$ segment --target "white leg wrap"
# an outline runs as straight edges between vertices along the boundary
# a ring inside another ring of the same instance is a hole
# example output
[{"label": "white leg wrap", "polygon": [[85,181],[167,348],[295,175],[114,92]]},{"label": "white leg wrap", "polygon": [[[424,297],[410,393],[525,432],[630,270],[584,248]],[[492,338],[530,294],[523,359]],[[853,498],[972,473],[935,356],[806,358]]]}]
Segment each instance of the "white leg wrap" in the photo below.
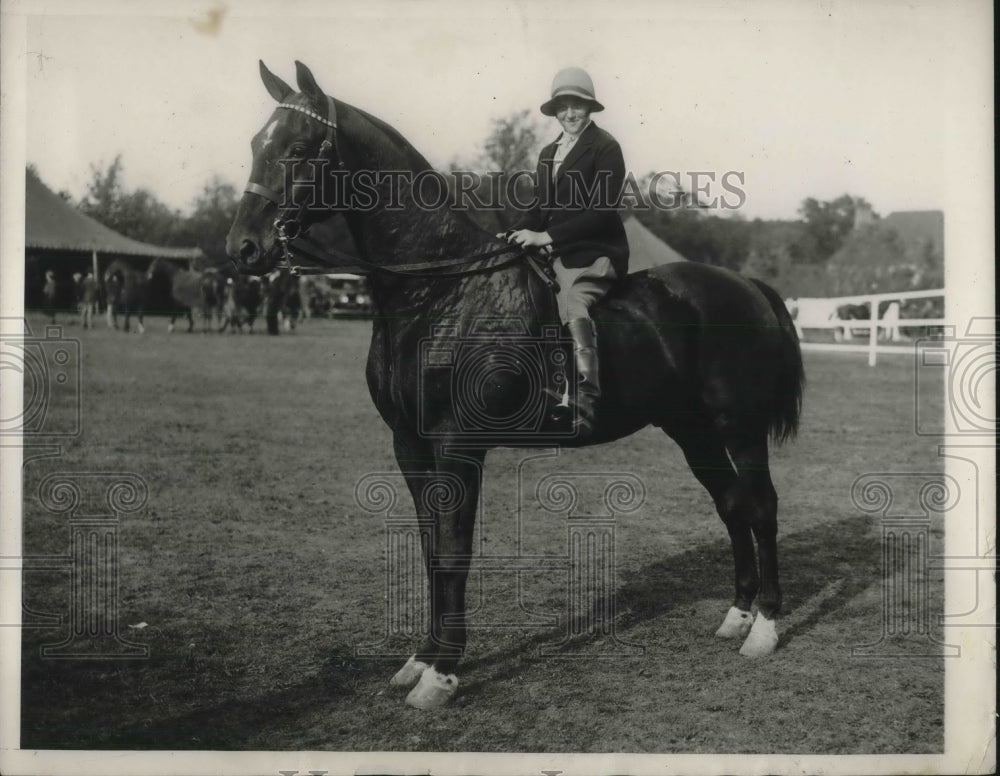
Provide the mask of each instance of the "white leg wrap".
[{"label": "white leg wrap", "polygon": [[775,621],[768,619],[759,613],[754,622],[749,635],[740,650],[740,654],[749,657],[761,657],[771,654],[775,649],[778,643],[778,638],[775,627]]},{"label": "white leg wrap", "polygon": [[410,687],[417,683],[424,671],[429,667],[427,663],[417,660],[415,655],[410,657],[406,663],[393,677],[390,681],[391,685],[399,687]]},{"label": "white leg wrap", "polygon": [[447,703],[454,695],[458,686],[458,680],[455,674],[443,675],[431,666],[423,672],[417,685],[411,690],[406,699],[406,703],[411,706],[423,710],[441,707]]},{"label": "white leg wrap", "polygon": [[749,634],[755,618],[751,612],[742,610],[732,605],[727,613],[724,621],[716,632],[717,637],[729,639],[744,639]]}]

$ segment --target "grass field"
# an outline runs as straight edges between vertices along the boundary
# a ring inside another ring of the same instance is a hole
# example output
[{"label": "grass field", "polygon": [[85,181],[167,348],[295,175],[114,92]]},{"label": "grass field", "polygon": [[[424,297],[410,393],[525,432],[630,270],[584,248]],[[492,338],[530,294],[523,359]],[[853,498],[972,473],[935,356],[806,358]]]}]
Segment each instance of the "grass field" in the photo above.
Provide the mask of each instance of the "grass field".
[{"label": "grass field", "polygon": [[[738,644],[713,638],[732,597],[731,549],[725,529],[673,443],[654,428],[615,444],[531,462],[525,469],[532,478],[558,470],[632,473],[647,487],[647,503],[615,524],[617,639],[644,648],[642,656],[603,659],[618,646],[606,637],[587,638],[555,657],[541,657],[539,647],[559,640],[561,627],[526,625],[511,574],[471,575],[469,601],[477,603],[457,702],[435,713],[416,713],[387,682],[403,660],[358,658],[355,647],[379,641],[385,630],[385,524],[355,503],[354,485],[369,472],[395,472],[390,436],[369,399],[363,375],[371,324],[361,321],[314,321],[283,337],[166,334],[164,322],[153,319],[144,336],[66,326],[64,335],[81,339],[82,434],[62,443],[60,457],[40,457],[24,465],[24,537],[27,556],[66,554],[70,535],[66,518],[42,508],[37,486],[51,472],[131,472],[143,478],[150,492],[146,507],[123,518],[119,535],[119,627],[126,638],[149,645],[149,659],[96,661],[42,659],[40,645],[60,641],[68,629],[70,574],[64,569],[25,572],[21,739],[22,748],[123,749],[848,753],[940,751],[943,745],[943,659],[851,657],[851,647],[878,641],[883,621],[881,524],[851,504],[851,485],[860,474],[940,471],[933,441],[914,436],[913,358],[885,357],[871,370],[860,355],[806,354],[807,400],[799,438],[773,452],[773,476],[780,496],[779,547],[785,602],[780,648],[770,659],[751,661],[737,655]],[[499,449],[488,456],[480,535],[488,554],[512,554],[518,537],[515,469],[527,451]],[[566,522],[525,501],[522,539],[533,554],[560,556],[566,553]],[[541,618],[565,610],[565,573],[524,574],[522,601]],[[71,428],[75,411],[71,386],[53,386],[48,411],[55,428]],[[922,410],[941,412],[941,387],[928,385]],[[930,612],[941,611],[942,579],[930,578]],[[63,615],[58,627],[38,628],[36,612]],[[917,655],[926,643],[909,639],[896,646]],[[393,645],[405,652],[418,640]]]}]

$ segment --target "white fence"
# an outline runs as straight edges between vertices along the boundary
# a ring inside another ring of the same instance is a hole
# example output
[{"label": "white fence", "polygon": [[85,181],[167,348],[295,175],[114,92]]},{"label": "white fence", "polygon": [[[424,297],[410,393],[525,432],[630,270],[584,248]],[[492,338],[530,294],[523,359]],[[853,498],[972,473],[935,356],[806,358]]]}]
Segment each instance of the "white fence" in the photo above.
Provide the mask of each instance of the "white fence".
[{"label": "white fence", "polygon": [[[803,350],[821,350],[841,352],[868,352],[868,365],[875,366],[878,353],[913,353],[912,345],[879,344],[879,331],[884,331],[887,342],[896,343],[905,341],[900,329],[911,327],[938,327],[946,325],[946,319],[940,318],[900,319],[900,303],[912,299],[945,298],[945,289],[861,295],[832,298],[806,298],[786,300],[786,304],[792,314]],[[869,319],[844,319],[839,317],[839,309],[849,305],[868,305]],[[833,330],[835,343],[808,342],[805,338],[805,331],[810,329]],[[859,330],[867,335],[867,344],[853,344],[849,342]],[[891,302],[880,320],[878,316],[879,304],[887,301]]]}]

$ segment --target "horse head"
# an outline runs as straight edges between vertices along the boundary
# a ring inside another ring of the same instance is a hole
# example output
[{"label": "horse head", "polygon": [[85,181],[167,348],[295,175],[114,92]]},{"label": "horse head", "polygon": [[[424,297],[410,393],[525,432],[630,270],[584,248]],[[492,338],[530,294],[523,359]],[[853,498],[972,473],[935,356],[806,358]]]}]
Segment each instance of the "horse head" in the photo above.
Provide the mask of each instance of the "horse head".
[{"label": "horse head", "polygon": [[298,93],[260,63],[260,74],[267,91],[279,104],[263,127],[251,140],[252,160],[251,173],[226,242],[227,252],[242,270],[259,276],[274,268],[281,256],[280,228],[290,240],[315,223],[329,218],[334,212],[316,200],[314,186],[293,186],[293,181],[321,181],[330,163],[338,164],[336,141],[336,110],[333,99],[323,93],[308,68],[300,62],[296,62]]}]

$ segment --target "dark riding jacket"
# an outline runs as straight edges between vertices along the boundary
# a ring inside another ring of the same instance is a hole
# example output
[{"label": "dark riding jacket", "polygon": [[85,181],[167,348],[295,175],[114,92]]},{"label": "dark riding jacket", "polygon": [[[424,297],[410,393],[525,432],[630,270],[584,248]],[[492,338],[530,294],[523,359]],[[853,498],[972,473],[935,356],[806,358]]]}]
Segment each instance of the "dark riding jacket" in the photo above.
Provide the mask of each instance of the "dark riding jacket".
[{"label": "dark riding jacket", "polygon": [[578,268],[588,266],[601,256],[608,256],[619,278],[624,278],[627,273],[629,249],[626,235],[619,211],[619,202],[625,178],[625,166],[621,149],[614,137],[591,122],[570,150],[560,167],[554,183],[552,179],[553,161],[557,145],[555,141],[541,150],[537,170],[534,204],[517,228],[548,232],[553,241],[553,246],[567,268]]}]

